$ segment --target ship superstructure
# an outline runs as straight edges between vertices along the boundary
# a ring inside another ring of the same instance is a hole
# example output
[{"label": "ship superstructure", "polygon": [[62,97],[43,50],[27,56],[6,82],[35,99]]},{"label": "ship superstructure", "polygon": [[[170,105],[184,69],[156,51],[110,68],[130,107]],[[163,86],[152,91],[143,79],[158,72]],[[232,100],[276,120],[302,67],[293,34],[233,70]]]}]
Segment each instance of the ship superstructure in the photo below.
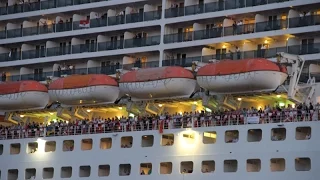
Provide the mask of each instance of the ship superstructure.
[{"label": "ship superstructure", "polygon": [[121,1],[87,0],[4,0],[0,2],[0,70],[2,74],[0,85],[0,179],[10,180],[31,179],[151,179],[249,179],[263,179],[318,180],[320,176],[319,137],[319,107],[320,88],[317,82],[320,70],[319,59],[320,2],[316,0],[186,0],[150,1],[127,0]]}]

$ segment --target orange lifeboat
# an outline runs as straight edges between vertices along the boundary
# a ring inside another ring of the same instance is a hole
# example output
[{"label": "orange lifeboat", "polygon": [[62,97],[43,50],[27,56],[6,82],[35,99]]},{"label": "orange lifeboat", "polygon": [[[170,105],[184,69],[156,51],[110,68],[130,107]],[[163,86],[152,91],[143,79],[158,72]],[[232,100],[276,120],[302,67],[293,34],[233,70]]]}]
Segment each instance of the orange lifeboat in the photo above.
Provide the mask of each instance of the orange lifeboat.
[{"label": "orange lifeboat", "polygon": [[143,69],[132,71],[126,73],[121,76],[119,86],[122,93],[130,95],[134,99],[140,100],[153,99],[160,99],[174,97],[189,97],[193,92],[196,86],[196,81],[193,75],[190,71],[185,69],[181,67],[159,67],[155,68],[151,68]]},{"label": "orange lifeboat", "polygon": [[206,65],[200,68],[197,73],[197,81],[200,86],[205,89],[211,92],[216,94],[235,93],[256,92],[265,91],[273,91],[285,81],[287,77],[287,72],[286,68],[277,64],[266,59],[260,58],[256,58],[254,59],[232,60],[224,60],[209,64]]},{"label": "orange lifeboat", "polygon": [[0,83],[0,110],[5,111],[30,110],[28,109],[42,109],[48,104],[49,98],[47,87],[42,84],[36,81],[18,81],[16,82],[8,82]]},{"label": "orange lifeboat", "polygon": [[91,104],[99,104],[112,103],[118,98],[119,94],[119,89],[117,81],[113,78],[109,76],[101,74],[91,74],[89,75],[78,75],[68,76],[64,78],[60,78],[52,82],[49,86],[49,91],[50,99],[54,101],[58,101],[64,105],[69,106]]}]

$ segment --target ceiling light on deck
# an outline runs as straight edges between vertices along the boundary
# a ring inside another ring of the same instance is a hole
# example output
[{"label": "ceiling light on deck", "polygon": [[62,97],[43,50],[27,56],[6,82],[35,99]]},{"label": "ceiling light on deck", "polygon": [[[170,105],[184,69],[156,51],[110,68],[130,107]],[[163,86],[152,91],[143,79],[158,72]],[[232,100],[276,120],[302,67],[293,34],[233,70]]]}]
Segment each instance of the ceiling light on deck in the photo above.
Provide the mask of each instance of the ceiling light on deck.
[{"label": "ceiling light on deck", "polygon": [[282,95],[277,95],[277,98],[280,98],[281,96]]},{"label": "ceiling light on deck", "polygon": [[119,110],[122,110],[122,107],[118,107]]},{"label": "ceiling light on deck", "polygon": [[51,115],[55,114],[51,112],[49,114]]},{"label": "ceiling light on deck", "polygon": [[26,116],[24,115],[20,115],[21,118],[24,118]]},{"label": "ceiling light on deck", "polygon": [[86,110],[89,114],[92,110],[89,109]]},{"label": "ceiling light on deck", "polygon": [[159,108],[160,107],[164,106],[162,104],[158,104]]},{"label": "ceiling light on deck", "polygon": [[193,104],[197,104],[196,100],[195,102],[194,100]]},{"label": "ceiling light on deck", "polygon": [[241,101],[243,99],[241,98],[237,98],[238,101]]}]

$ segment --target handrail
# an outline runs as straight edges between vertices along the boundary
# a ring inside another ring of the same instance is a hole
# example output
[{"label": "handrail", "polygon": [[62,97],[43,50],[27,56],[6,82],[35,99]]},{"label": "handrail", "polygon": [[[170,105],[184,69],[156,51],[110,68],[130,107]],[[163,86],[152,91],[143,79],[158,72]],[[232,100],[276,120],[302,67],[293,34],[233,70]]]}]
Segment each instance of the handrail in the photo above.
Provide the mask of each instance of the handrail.
[{"label": "handrail", "polygon": [[281,123],[288,123],[312,121],[319,121],[318,118],[320,114],[314,113],[317,111],[310,110],[310,114],[302,111],[301,114],[296,111],[287,111],[272,113],[257,113],[244,115],[230,114],[214,115],[201,117],[197,116],[191,117],[182,117],[166,119],[163,120],[157,119],[152,120],[152,122],[146,121],[145,123],[142,121],[112,121],[108,122],[94,123],[91,120],[88,124],[78,125],[69,124],[61,126],[57,124],[34,128],[25,129],[21,128],[15,129],[0,129],[0,140],[35,138],[42,137],[65,136],[92,134],[127,132],[142,131],[161,130],[191,128],[209,127],[222,126],[260,124]]}]

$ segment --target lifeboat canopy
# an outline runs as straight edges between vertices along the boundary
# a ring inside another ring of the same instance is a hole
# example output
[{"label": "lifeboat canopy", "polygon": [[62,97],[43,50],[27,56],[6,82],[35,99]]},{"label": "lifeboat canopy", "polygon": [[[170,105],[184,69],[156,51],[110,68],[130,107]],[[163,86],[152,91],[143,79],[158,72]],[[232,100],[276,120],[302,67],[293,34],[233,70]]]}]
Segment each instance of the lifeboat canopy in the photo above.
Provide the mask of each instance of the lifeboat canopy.
[{"label": "lifeboat canopy", "polygon": [[126,73],[121,76],[119,85],[121,92],[130,96],[134,99],[139,100],[156,99],[160,99],[176,97],[188,97],[194,92],[196,85],[196,81],[193,74],[190,71],[178,66],[170,67],[163,67],[140,69],[132,71]]},{"label": "lifeboat canopy", "polygon": [[232,60],[224,60],[213,63],[208,64],[200,68],[197,73],[197,81],[200,86],[214,94],[237,93],[255,92],[268,91],[273,91],[285,81],[287,77],[287,72],[286,68],[266,59],[262,58],[253,58],[255,59]]},{"label": "lifeboat canopy", "polygon": [[36,81],[18,81],[16,82],[6,82],[0,83],[0,110],[3,111],[13,111],[22,110],[43,109],[48,104],[49,100],[48,90],[46,86]]},{"label": "lifeboat canopy", "polygon": [[54,101],[59,101],[63,105],[68,106],[83,105],[104,104],[109,103],[113,103],[117,99],[119,95],[119,91],[118,82],[113,78],[109,76],[102,74],[91,74],[87,75],[75,75],[64,77],[65,78],[60,78],[52,82],[49,86],[49,91],[50,99]]}]

